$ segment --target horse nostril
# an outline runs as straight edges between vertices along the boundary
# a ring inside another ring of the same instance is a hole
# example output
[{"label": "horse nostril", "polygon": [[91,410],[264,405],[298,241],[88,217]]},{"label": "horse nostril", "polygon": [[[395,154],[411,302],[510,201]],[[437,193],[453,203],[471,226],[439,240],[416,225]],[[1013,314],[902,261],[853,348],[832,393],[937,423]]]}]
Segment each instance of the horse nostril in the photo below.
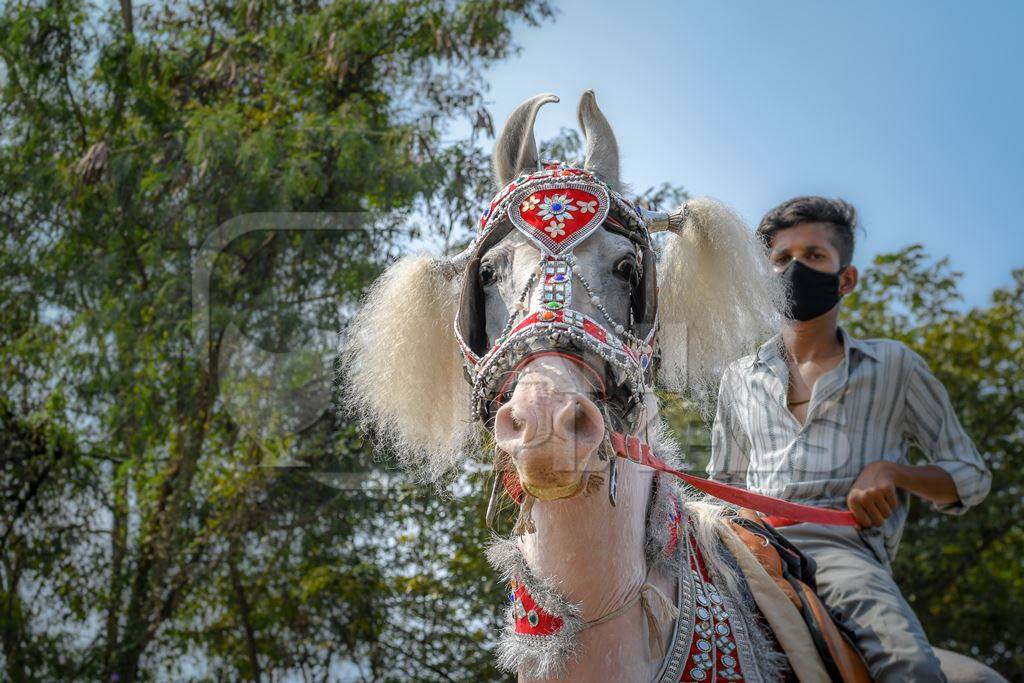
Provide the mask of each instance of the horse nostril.
[{"label": "horse nostril", "polygon": [[575,429],[578,440],[584,440],[589,443],[596,440],[599,441],[603,438],[604,424],[603,417],[592,401],[578,401],[577,414],[575,424]]},{"label": "horse nostril", "polygon": [[557,416],[558,427],[565,437],[571,438],[576,442],[577,446],[586,449],[598,443],[603,436],[603,418],[599,410],[590,400],[583,398],[575,398],[571,404],[565,406]]},{"label": "horse nostril", "polygon": [[507,404],[497,410],[495,418],[495,435],[499,442],[503,440],[520,439],[524,432],[526,427],[525,421],[515,414],[514,406]]},{"label": "horse nostril", "polygon": [[587,427],[587,423],[589,422],[589,417],[587,414],[580,401],[576,401],[575,404],[574,427],[574,432],[579,432]]}]

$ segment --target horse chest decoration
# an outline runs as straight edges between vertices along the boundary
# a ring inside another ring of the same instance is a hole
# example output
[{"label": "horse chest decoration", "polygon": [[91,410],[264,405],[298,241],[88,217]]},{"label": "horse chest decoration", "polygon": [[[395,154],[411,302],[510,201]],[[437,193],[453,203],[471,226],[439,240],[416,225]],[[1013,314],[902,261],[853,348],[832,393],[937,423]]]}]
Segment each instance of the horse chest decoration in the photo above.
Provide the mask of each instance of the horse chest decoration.
[{"label": "horse chest decoration", "polygon": [[[732,212],[713,200],[694,199],[670,214],[639,209],[621,193],[617,142],[591,91],[581,99],[578,115],[587,142],[582,164],[539,160],[532,127],[539,108],[557,97],[543,94],[526,101],[512,114],[496,145],[493,162],[499,190],[481,216],[476,238],[461,255],[442,261],[423,256],[402,258],[375,283],[351,326],[344,375],[348,405],[415,471],[441,481],[487,443],[494,443],[495,481],[487,524],[505,495],[521,506],[512,537],[494,541],[487,556],[509,585],[509,624],[498,645],[499,664],[525,680],[756,681],[780,679],[785,665],[737,565],[741,558],[722,541],[727,529],[719,507],[689,500],[679,485],[633,452],[657,452],[664,461],[678,460],[659,418],[655,384],[706,399],[718,369],[747,351],[767,330],[780,295],[759,243]],[[672,232],[659,260],[651,233]]]}]

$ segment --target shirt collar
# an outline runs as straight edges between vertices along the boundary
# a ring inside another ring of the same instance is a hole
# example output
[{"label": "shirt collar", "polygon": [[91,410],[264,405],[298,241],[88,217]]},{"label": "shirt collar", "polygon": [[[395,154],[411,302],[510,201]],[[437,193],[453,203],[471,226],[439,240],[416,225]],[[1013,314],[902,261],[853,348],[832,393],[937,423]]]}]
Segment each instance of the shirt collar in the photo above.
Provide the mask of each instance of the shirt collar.
[{"label": "shirt collar", "polygon": [[854,350],[867,357],[875,361],[879,360],[877,352],[868,344],[861,340],[857,339],[848,333],[841,325],[839,329],[844,342],[844,348],[848,350]]},{"label": "shirt collar", "polygon": [[769,340],[762,344],[752,356],[750,366],[752,368],[759,364],[766,364],[773,359],[780,356],[780,347],[782,343],[781,334],[774,334]]},{"label": "shirt collar", "polygon": [[[776,334],[758,348],[751,360],[750,367],[752,368],[759,364],[767,364],[776,358],[780,356],[781,334]],[[844,345],[844,352],[847,358],[852,350],[876,361],[879,359],[876,351],[872,349],[870,345],[854,337],[841,326],[838,329]]]}]

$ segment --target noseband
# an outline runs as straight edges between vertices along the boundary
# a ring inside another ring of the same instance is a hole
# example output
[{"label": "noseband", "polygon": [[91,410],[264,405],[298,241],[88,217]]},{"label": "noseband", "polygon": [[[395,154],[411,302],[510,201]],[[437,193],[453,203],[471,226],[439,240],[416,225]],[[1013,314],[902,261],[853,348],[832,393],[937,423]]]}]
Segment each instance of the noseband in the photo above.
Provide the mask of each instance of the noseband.
[{"label": "noseband", "polygon": [[[467,378],[473,386],[473,417],[490,426],[496,408],[510,397],[520,370],[539,354],[558,354],[583,366],[599,377],[605,400],[618,403],[623,420],[636,413],[654,379],[654,346],[657,329],[656,294],[654,290],[654,255],[646,222],[640,210],[592,173],[563,163],[549,163],[540,171],[517,178],[498,192],[481,217],[478,236],[466,251],[472,256],[454,329],[465,360]],[[512,309],[499,336],[488,346],[480,320],[471,314],[476,267],[483,255],[514,227],[540,250],[541,256]],[[631,322],[614,320],[574,256],[574,250],[601,227],[627,237],[635,245],[644,271],[642,304]],[[598,316],[584,314],[573,304],[585,297]]]},{"label": "noseband", "polygon": [[554,350],[542,351],[531,354],[520,360],[516,366],[506,376],[494,401],[495,406],[498,407],[510,398],[520,372],[533,361],[543,357],[557,357],[579,366],[583,372],[594,380],[594,385],[602,400],[607,400],[608,394],[606,378],[591,365],[578,356]]}]

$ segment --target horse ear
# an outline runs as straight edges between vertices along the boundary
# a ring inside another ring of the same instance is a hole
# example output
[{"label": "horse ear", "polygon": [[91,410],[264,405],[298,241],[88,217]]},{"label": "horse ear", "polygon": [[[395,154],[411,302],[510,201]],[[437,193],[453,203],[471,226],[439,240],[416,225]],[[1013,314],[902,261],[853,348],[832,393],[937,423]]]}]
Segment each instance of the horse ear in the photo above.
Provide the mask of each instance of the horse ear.
[{"label": "horse ear", "polygon": [[786,298],[782,283],[771,271],[764,245],[734,211],[709,197],[687,201],[684,210],[672,213],[682,222],[668,240],[660,263],[659,314],[660,321],[659,346],[661,353],[660,378],[662,385],[673,391],[689,394],[700,402],[706,413],[714,403],[718,379],[727,364],[753,351],[758,343],[777,330],[780,319],[777,313]]},{"label": "horse ear", "polygon": [[510,116],[498,138],[493,155],[493,165],[496,181],[499,188],[505,186],[522,173],[536,171],[539,166],[539,155],[533,129],[538,111],[545,104],[559,101],[558,97],[550,93],[545,93],[533,97],[520,104]]},{"label": "horse ear", "polygon": [[440,263],[425,255],[404,257],[387,269],[370,288],[365,300],[349,326],[342,351],[343,402],[363,429],[372,429],[379,440],[394,448],[402,464],[432,480],[442,479],[463,461],[466,443],[473,433],[466,412],[470,403],[469,389],[463,375],[461,355],[453,329],[460,280],[447,277]]},{"label": "horse ear", "polygon": [[579,125],[584,134],[586,144],[584,160],[584,168],[595,173],[614,189],[619,188],[619,154],[616,139],[609,123],[597,105],[594,90],[587,90],[581,97],[577,113]]}]

